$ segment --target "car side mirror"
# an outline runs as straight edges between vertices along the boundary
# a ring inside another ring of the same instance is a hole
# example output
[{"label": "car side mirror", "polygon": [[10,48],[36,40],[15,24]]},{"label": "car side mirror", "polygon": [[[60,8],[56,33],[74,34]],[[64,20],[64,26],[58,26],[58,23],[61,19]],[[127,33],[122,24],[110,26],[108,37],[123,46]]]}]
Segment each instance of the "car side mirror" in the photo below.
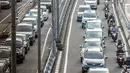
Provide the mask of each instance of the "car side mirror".
[{"label": "car side mirror", "polygon": [[107,59],[108,58],[105,54],[105,59]]},{"label": "car side mirror", "polygon": [[80,48],[83,48],[83,45],[79,45]]},{"label": "car side mirror", "polygon": [[106,27],[101,27],[104,29]]}]

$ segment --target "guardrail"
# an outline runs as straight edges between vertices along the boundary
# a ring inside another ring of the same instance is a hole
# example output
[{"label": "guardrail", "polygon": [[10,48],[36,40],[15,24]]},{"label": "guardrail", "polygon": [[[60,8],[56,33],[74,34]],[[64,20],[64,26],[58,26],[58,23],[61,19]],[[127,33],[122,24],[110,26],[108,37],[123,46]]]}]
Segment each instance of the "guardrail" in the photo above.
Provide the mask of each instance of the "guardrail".
[{"label": "guardrail", "polygon": [[[54,63],[57,57],[57,55],[56,55],[58,51],[57,52],[56,41],[55,43],[55,47],[56,51],[53,49],[51,49],[50,54],[48,58],[44,69],[44,73],[51,73],[54,66]],[[65,2],[65,7],[62,14],[64,14],[59,16],[61,16],[59,21],[60,27],[60,36],[62,32],[61,33],[62,29],[64,29],[64,26],[66,29],[66,26],[63,25],[66,20],[65,18],[66,18],[67,11],[69,7],[69,4],[71,0],[67,0],[66,4]],[[65,33],[65,32],[64,31],[64,33]],[[65,36],[64,35],[64,37],[65,37]],[[53,52],[54,51],[56,52]]]},{"label": "guardrail", "polygon": [[123,33],[125,36],[125,40],[129,49],[130,45],[130,29],[128,29],[129,23],[129,21],[125,14],[125,12],[120,2],[119,1],[115,4],[117,5],[115,6],[117,11],[116,11],[118,15],[118,19],[120,20],[121,28],[122,29],[124,33]]}]

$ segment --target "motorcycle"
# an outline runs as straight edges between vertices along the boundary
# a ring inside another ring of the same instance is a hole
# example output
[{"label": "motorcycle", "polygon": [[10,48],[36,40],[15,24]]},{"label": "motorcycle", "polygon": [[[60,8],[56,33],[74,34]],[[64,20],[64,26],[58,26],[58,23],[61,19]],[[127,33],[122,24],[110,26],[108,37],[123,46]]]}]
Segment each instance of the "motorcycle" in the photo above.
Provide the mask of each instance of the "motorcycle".
[{"label": "motorcycle", "polygon": [[117,49],[122,49],[124,46],[124,44],[122,44],[117,46],[116,45]]},{"label": "motorcycle", "polygon": [[108,19],[108,12],[106,10],[105,14],[105,18]]},{"label": "motorcycle", "polygon": [[108,36],[111,36],[111,27],[113,26],[109,26],[108,29]]},{"label": "motorcycle", "polygon": [[124,64],[124,59],[123,55],[125,55],[123,53],[119,53],[119,56],[117,58],[117,62],[120,68],[122,68],[122,67]]},{"label": "motorcycle", "polygon": [[117,38],[117,33],[115,32],[111,32],[111,35],[114,42],[116,42]]}]

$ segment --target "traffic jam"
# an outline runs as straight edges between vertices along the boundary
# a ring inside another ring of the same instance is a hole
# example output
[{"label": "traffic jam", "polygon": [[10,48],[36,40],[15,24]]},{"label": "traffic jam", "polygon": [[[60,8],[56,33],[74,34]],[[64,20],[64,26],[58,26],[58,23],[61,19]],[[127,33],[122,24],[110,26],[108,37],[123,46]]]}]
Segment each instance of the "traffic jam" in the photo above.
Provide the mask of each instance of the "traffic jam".
[{"label": "traffic jam", "polygon": [[[125,52],[128,52],[124,50],[124,46],[127,45],[119,38],[120,34],[119,32],[119,28],[117,25],[115,15],[112,10],[111,4],[111,0],[103,0],[102,2],[103,7],[102,11],[105,13],[101,15],[104,17],[104,21],[97,15],[98,5],[100,5],[101,0],[83,0],[82,1],[78,1],[83,3],[81,4],[79,3],[77,11],[76,9],[77,16],[76,21],[77,21],[79,25],[80,22],[81,27],[84,31],[85,33],[83,36],[83,44],[79,45],[80,49],[80,60],[82,68],[82,73],[111,73],[109,69],[108,67],[107,69],[106,63],[107,59],[109,59],[106,54],[106,47],[110,46],[112,45],[106,45],[106,44],[105,40],[109,38],[107,37],[111,38],[110,41],[113,41],[110,43],[116,44],[114,45],[116,48],[116,62],[120,69],[121,67],[122,69],[123,70],[119,73],[130,73],[129,71],[130,65],[130,57],[125,57]],[[73,71],[73,66],[76,61],[72,60],[73,59],[77,60],[75,59],[77,58],[72,58],[78,55],[70,50],[71,54],[69,52],[69,56],[71,56],[71,60],[69,57],[68,60],[68,66],[66,70],[68,69],[68,73],[73,72],[71,73],[75,72],[76,73],[79,68],[81,67],[74,67],[76,71]],[[74,39],[71,38],[70,40],[71,40],[69,44],[71,44],[70,49],[76,47],[73,47],[73,46],[78,43],[74,43],[75,42]],[[71,30],[76,32],[74,29],[77,28],[78,25],[72,20],[72,21],[75,26],[76,27],[72,26],[73,27]],[[106,33],[105,31],[104,33],[104,28],[106,29],[104,26],[106,22],[108,28]],[[72,38],[76,38],[75,35],[71,34],[74,37]],[[74,61],[74,63],[72,64],[71,65],[72,61]],[[64,71],[64,73],[67,73],[67,71]],[[73,42],[74,44],[71,43],[72,40]],[[103,34],[107,34],[107,36],[105,35]],[[105,23],[101,23],[104,22],[105,20]],[[76,66],[78,65],[77,63]],[[78,2],[76,3],[78,4]],[[66,67],[65,65],[64,67]]]},{"label": "traffic jam", "polygon": [[[16,56],[17,64],[21,64],[25,62],[24,61],[26,56],[27,53],[28,55],[29,50],[31,50],[30,46],[32,46],[35,42],[36,38],[37,40],[38,32],[38,28],[37,30],[38,24],[37,22],[38,18],[37,20],[38,14],[38,7],[37,5],[35,6],[26,14],[21,22],[17,24],[16,29]],[[10,63],[11,59],[11,35],[7,38],[6,38],[4,42],[0,43],[1,47],[0,45],[0,73],[10,73],[11,61]],[[40,11],[41,17],[40,15],[41,19],[41,28],[43,27],[44,23],[44,22],[48,21],[49,17],[50,16],[48,16],[50,12],[51,14],[51,1],[47,0],[43,1],[45,2],[42,1],[40,2],[41,6],[41,13]],[[11,5],[10,0],[0,0],[1,9],[7,9],[11,8]],[[16,0],[16,2],[22,2],[22,0]]]}]

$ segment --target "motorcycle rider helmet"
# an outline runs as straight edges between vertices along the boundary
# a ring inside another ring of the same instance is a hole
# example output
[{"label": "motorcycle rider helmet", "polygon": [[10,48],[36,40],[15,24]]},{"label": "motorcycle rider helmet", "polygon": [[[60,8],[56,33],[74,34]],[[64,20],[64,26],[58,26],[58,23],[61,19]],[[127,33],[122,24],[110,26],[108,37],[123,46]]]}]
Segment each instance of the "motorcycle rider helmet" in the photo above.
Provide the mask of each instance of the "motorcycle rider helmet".
[{"label": "motorcycle rider helmet", "polygon": [[122,44],[122,40],[120,38],[118,41],[118,45],[121,45]]}]

